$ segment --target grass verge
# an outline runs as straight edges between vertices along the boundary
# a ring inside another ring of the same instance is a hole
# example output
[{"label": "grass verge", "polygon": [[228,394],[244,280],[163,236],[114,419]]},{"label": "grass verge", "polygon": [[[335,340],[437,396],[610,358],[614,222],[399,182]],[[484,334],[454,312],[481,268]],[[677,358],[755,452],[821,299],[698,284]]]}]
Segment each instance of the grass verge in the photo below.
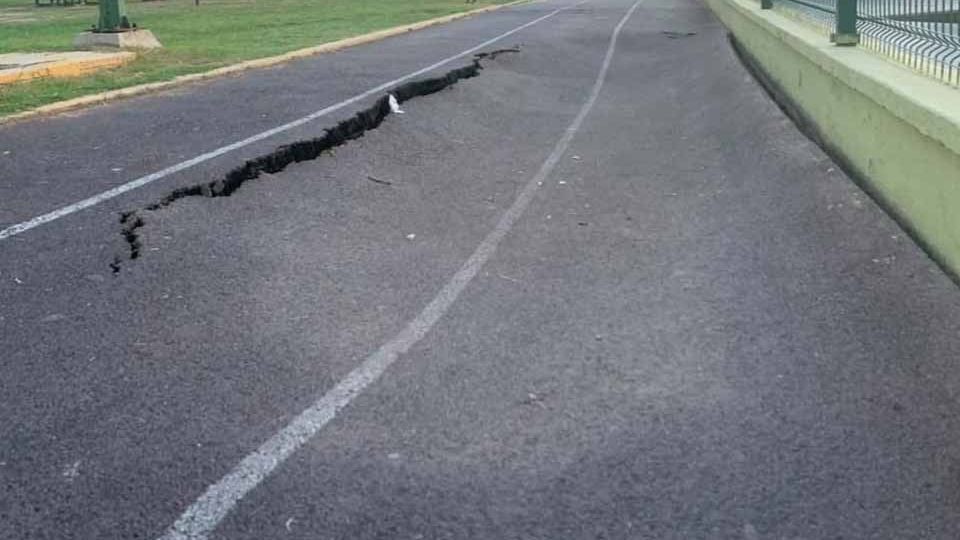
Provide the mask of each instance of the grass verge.
[{"label": "grass verge", "polygon": [[[169,80],[177,76],[205,71],[242,61],[271,56],[374,31],[492,5],[503,4],[510,0],[478,0],[469,4],[462,0],[201,0],[198,8],[192,0],[156,0],[152,1],[127,1],[128,11],[132,21],[153,31],[164,45],[164,49],[140,54],[137,59],[122,67],[72,79],[47,79],[0,86],[0,116],[26,110],[54,102],[145,83]],[[32,0],[0,0],[0,53],[71,50],[72,36],[96,21],[96,5],[67,7],[34,7]]]}]

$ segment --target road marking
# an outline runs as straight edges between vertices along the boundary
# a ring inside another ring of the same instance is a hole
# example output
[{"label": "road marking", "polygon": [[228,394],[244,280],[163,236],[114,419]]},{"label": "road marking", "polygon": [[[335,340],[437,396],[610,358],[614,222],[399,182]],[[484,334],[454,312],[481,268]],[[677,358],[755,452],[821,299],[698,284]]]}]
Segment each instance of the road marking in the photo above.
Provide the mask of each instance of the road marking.
[{"label": "road marking", "polygon": [[617,39],[627,21],[643,0],[637,0],[615,27],[599,73],[587,99],[534,177],[526,184],[516,199],[463,265],[423,310],[400,332],[367,358],[327,393],[235,466],[228,474],[207,489],[176,521],[159,540],[205,540],[244,496],[255,488],[288,458],[314,436],[369,385],[375,381],[403,354],[422,339],[446,312],[493,254],[501,241],[528,207],[540,185],[554,170],[598,98],[614,55]]},{"label": "road marking", "polygon": [[584,0],[576,4],[560,8],[502,34],[431,65],[370,89],[362,93],[298,119],[176,164],[113,188],[96,195],[0,230],[0,240],[17,235],[42,225],[91,207],[171,175],[273,136],[296,128],[395,86],[410,79],[427,73],[458,59],[476,52],[494,43],[554,16],[559,13],[588,1]]}]

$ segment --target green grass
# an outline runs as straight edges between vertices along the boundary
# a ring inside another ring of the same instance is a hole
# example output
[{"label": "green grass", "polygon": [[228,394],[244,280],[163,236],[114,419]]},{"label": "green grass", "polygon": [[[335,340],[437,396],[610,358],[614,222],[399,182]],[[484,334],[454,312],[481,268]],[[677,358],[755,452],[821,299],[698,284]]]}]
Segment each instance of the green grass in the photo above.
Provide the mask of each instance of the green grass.
[{"label": "green grass", "polygon": [[[50,79],[0,86],[0,115],[14,113],[57,101],[148,82],[168,80],[179,75],[205,71],[240,61],[269,56],[369,32],[489,5],[505,3],[510,0],[481,0],[468,4],[463,0],[201,0],[200,7],[195,7],[192,0],[159,0],[148,2],[127,0],[128,14],[133,22],[152,31],[164,45],[164,49],[141,54],[132,62],[122,67],[74,79]],[[53,7],[33,7],[33,0],[0,0],[0,53],[71,50],[71,36],[96,22],[97,6]]]}]

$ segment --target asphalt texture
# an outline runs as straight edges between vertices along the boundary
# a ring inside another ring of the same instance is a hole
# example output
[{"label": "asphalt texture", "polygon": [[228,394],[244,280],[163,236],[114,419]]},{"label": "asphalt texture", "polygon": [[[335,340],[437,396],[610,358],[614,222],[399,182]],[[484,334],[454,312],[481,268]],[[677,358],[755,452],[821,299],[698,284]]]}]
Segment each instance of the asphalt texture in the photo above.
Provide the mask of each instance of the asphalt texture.
[{"label": "asphalt texture", "polygon": [[[212,538],[352,538],[951,539],[960,537],[960,332],[960,292],[900,228],[787,119],[738,62],[719,23],[698,0],[646,0],[624,27],[600,98],[559,165],[478,276],[429,334],[233,509]],[[433,95],[411,99],[372,132],[312,159],[248,182],[227,198],[188,197],[144,216],[141,255],[112,273],[110,262],[128,253],[118,213],[145,207],[179,187],[208,181],[280,145],[311,137],[373,103],[373,99],[0,242],[0,539],[158,538],[198,496],[414,318],[469,257],[549,154],[586,99],[628,0],[590,0],[497,43],[522,49],[487,62],[481,74]],[[0,225],[10,225],[304,115],[454,54],[572,2],[551,0],[503,10],[350,50],[60,116],[0,127]]]}]

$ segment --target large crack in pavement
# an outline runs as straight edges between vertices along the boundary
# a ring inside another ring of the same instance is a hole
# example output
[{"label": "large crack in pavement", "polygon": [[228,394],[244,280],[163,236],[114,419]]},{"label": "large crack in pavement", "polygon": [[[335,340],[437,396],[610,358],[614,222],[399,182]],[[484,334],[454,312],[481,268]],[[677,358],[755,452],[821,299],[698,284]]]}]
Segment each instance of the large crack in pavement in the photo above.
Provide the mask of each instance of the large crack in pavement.
[{"label": "large crack in pavement", "polygon": [[[411,99],[436,93],[452,86],[461,80],[477,76],[483,68],[482,61],[494,59],[501,54],[519,52],[519,46],[475,54],[470,64],[449,71],[441,76],[413,81],[400,85],[387,92],[372,105],[333,127],[325,129],[322,137],[307,139],[280,146],[268,154],[249,160],[228,172],[221,179],[175,189],[157,201],[141,208],[120,213],[121,233],[128,249],[127,260],[139,259],[143,247],[139,230],[146,225],[145,214],[163,209],[179,200],[189,197],[229,197],[245,183],[259,178],[262,173],[275,174],[282,171],[291,164],[318,159],[324,152],[361,137],[367,132],[378,128],[387,117],[393,113],[390,102],[391,95],[400,104]],[[115,274],[120,272],[125,257],[117,255],[110,266]]]}]

